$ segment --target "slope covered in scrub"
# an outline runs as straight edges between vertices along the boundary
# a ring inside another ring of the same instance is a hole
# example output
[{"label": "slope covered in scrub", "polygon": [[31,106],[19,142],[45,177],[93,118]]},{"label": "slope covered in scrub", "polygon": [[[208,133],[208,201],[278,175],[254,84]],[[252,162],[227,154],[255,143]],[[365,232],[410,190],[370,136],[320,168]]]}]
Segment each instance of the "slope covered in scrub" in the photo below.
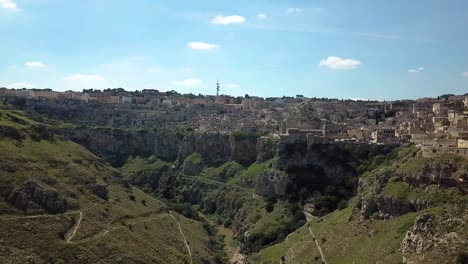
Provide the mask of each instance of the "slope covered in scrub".
[{"label": "slope covered in scrub", "polygon": [[190,263],[190,257],[194,263],[220,263],[224,257],[215,249],[207,231],[200,223],[186,218],[168,210],[163,203],[134,187],[123,179],[120,172],[106,164],[102,159],[92,154],[83,147],[68,140],[55,132],[51,126],[31,120],[25,113],[3,106],[0,110],[0,226],[0,263]]}]

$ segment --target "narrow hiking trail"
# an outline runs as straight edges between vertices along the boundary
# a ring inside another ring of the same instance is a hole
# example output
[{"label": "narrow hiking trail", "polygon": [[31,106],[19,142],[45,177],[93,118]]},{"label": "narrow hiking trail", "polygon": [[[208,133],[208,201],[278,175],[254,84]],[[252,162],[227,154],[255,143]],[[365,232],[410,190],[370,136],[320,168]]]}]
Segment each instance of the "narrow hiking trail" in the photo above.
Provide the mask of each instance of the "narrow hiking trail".
[{"label": "narrow hiking trail", "polygon": [[80,213],[82,211],[71,211],[63,214],[46,214],[38,215],[24,216],[20,216],[8,217],[10,216],[4,217],[0,217],[0,220],[11,220],[28,219],[32,219],[49,218],[58,217],[67,215],[76,214]]},{"label": "narrow hiking trail", "polygon": [[79,218],[75,227],[71,235],[67,238],[66,243],[71,243],[71,238],[72,240],[74,236],[75,236],[77,231],[81,224],[81,222],[83,218],[83,213],[84,212],[80,211],[80,218]]},{"label": "narrow hiking trail", "polygon": [[175,218],[172,213],[172,211],[169,211],[171,217],[178,225],[179,230],[181,235],[182,235],[185,245],[187,248],[189,254],[190,262],[192,264],[193,264],[192,257],[192,255],[190,247],[182,230],[181,225]]},{"label": "narrow hiking trail", "polygon": [[328,264],[328,262],[326,260],[325,256],[321,247],[319,244],[318,240],[312,231],[310,227],[308,227],[308,229],[314,240],[317,248],[321,256],[321,258],[323,262],[323,263]]}]

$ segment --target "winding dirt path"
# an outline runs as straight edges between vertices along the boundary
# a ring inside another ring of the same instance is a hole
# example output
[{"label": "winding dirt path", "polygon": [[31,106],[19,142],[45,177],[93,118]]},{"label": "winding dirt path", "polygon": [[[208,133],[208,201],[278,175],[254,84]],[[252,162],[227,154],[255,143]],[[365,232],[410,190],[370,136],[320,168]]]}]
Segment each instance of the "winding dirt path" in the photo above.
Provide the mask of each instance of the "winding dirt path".
[{"label": "winding dirt path", "polygon": [[169,211],[171,217],[178,225],[179,230],[181,235],[182,235],[185,245],[187,248],[189,254],[190,262],[192,264],[193,264],[192,257],[192,255],[190,247],[182,230],[181,225],[175,218],[172,213],[172,211]]},{"label": "winding dirt path", "polygon": [[328,262],[326,260],[325,256],[321,247],[319,244],[318,240],[314,234],[310,227],[308,227],[308,229],[310,233],[314,239],[316,246],[321,256],[322,261],[326,264],[328,264]]},{"label": "winding dirt path", "polygon": [[81,212],[82,211],[71,211],[63,214],[46,214],[27,216],[18,216],[10,217],[8,216],[4,217],[0,217],[0,220],[11,220],[28,219],[35,219],[46,218],[50,218],[64,216],[73,214],[77,214]]},{"label": "winding dirt path", "polygon": [[81,224],[81,222],[83,218],[83,213],[84,212],[80,211],[80,218],[79,218],[71,235],[67,238],[66,243],[71,243],[71,241],[76,234],[77,231]]}]

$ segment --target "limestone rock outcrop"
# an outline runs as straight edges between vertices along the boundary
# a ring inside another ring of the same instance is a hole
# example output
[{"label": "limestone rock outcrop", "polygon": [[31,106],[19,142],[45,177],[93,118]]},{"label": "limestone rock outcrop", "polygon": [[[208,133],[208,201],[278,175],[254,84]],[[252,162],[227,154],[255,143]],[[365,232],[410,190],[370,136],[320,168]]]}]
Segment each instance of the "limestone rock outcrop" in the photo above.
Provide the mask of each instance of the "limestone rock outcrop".
[{"label": "limestone rock outcrop", "polygon": [[458,187],[463,193],[468,193],[468,164],[464,164],[464,162],[458,159],[452,159],[450,160],[443,160],[431,163],[426,164],[419,170],[412,174],[406,174],[402,175],[403,180],[414,186],[425,186],[431,184],[436,184],[441,187],[445,188],[452,187]]},{"label": "limestone rock outcrop", "polygon": [[257,161],[261,162],[265,162],[275,157],[278,151],[278,147],[279,139],[268,137],[262,137],[258,139],[257,148],[258,152]]},{"label": "limestone rock outcrop", "polygon": [[67,200],[57,191],[49,187],[44,187],[33,181],[28,181],[20,187],[13,189],[7,198],[8,202],[13,205],[17,208],[26,212],[33,210],[43,210],[49,213],[55,214],[67,212]]},{"label": "limestone rock outcrop", "polygon": [[[423,213],[416,218],[412,229],[408,231],[404,239],[402,240],[400,249],[403,256],[403,263],[424,263],[425,254],[435,254],[445,255],[448,262],[452,263],[453,259],[460,257],[459,249],[464,248],[468,245],[468,234],[464,231],[466,227],[466,214],[455,216],[448,214],[438,216],[427,213]],[[428,261],[431,256],[426,256]]]},{"label": "limestone rock outcrop", "polygon": [[168,131],[159,131],[155,132],[127,130],[107,128],[95,128],[79,127],[79,128],[66,129],[65,133],[70,139],[84,146],[97,155],[103,158],[114,166],[119,166],[123,165],[129,156],[147,156],[154,155],[163,160],[172,161],[176,160],[179,152],[180,144],[182,140],[181,136],[176,133]]},{"label": "limestone rock outcrop", "polygon": [[286,172],[273,169],[268,169],[259,175],[257,179],[256,188],[256,193],[261,196],[265,197],[273,195],[275,196],[286,197],[288,193],[288,190],[292,187],[292,183],[287,173]]}]

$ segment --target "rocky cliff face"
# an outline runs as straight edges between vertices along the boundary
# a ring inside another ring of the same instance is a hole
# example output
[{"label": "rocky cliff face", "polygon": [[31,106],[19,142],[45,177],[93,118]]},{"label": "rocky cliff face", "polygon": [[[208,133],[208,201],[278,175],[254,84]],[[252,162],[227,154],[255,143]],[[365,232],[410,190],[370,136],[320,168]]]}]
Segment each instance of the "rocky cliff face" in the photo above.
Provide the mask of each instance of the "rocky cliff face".
[{"label": "rocky cliff face", "polygon": [[226,162],[230,159],[231,147],[229,135],[225,134],[213,133],[193,133],[186,136],[181,143],[178,155],[178,160],[183,161],[188,157],[194,153],[198,153],[207,165],[212,166],[220,165]]},{"label": "rocky cliff face", "polygon": [[278,147],[279,139],[275,138],[267,137],[262,137],[258,139],[257,148],[258,152],[257,161],[261,162],[265,162],[274,158],[276,155],[278,151]]},{"label": "rocky cliff face", "polygon": [[386,154],[395,148],[391,146],[384,146],[363,144],[343,143],[326,143],[321,138],[308,137],[305,135],[292,135],[287,138],[282,139],[278,145],[278,158],[277,165],[278,169],[287,172],[298,191],[302,189],[301,193],[305,193],[306,196],[310,196],[314,191],[331,194],[344,198],[350,198],[355,192],[357,185],[358,167],[367,162],[370,158],[379,154]]},{"label": "rocky cliff face", "polygon": [[466,212],[461,214],[458,212],[445,212],[447,213],[439,216],[428,213],[423,213],[417,217],[412,228],[407,233],[401,244],[401,250],[403,257],[403,262],[411,264],[416,263],[426,263],[431,260],[433,255],[443,256],[447,263],[467,263],[468,259],[468,255],[461,250],[468,245],[467,223]]},{"label": "rocky cliff face", "polygon": [[[156,131],[158,132],[115,129],[109,128],[92,128],[80,127],[65,130],[65,132],[70,139],[84,146],[113,165],[118,166],[122,166],[129,156],[139,156],[146,157],[153,155],[163,160],[172,162],[176,160],[183,162],[186,158],[194,153],[200,154],[207,166],[218,166],[230,160],[247,165],[256,161],[259,151],[257,147],[257,138],[252,138],[238,139],[227,134],[215,133],[190,133],[183,135],[179,133],[168,131]],[[272,155],[273,150],[263,147],[262,152],[269,152],[261,157],[268,157]]]},{"label": "rocky cliff face", "polygon": [[463,158],[454,156],[438,158],[424,158],[418,153],[416,148],[408,148],[411,152],[407,154],[402,153],[386,166],[375,170],[359,179],[358,192],[354,209],[355,216],[362,220],[368,219],[373,215],[383,218],[398,216],[411,212],[417,212],[438,204],[450,202],[458,197],[462,198],[467,189],[466,181],[468,164]]},{"label": "rocky cliff face", "polygon": [[266,197],[273,195],[281,197],[286,198],[291,187],[292,187],[292,183],[290,178],[285,172],[273,169],[268,169],[260,174],[257,179],[256,188],[256,193],[261,196]]},{"label": "rocky cliff face", "polygon": [[464,251],[468,245],[468,228],[466,224],[468,215],[465,179],[467,171],[468,161],[459,156],[443,156],[435,158],[424,158],[417,147],[408,146],[400,149],[396,155],[392,155],[376,169],[362,176],[359,181],[358,192],[350,220],[356,220],[360,223],[368,219],[385,220],[391,218],[397,219],[401,216],[412,212],[418,214],[412,227],[401,242],[400,250],[404,263],[418,264],[423,263],[466,263],[468,256]]},{"label": "rocky cliff face", "polygon": [[412,212],[415,212],[424,209],[427,205],[427,201],[415,199],[413,200],[400,199],[393,197],[384,195],[383,192],[390,178],[395,175],[392,170],[375,171],[373,177],[360,177],[358,185],[358,193],[354,207],[355,214],[362,220],[368,219],[376,213],[379,218],[383,218],[385,219],[394,216],[398,216]]},{"label": "rocky cliff face", "polygon": [[180,147],[178,158],[180,160],[184,160],[193,153],[198,153],[206,164],[209,166],[218,166],[231,160],[243,164],[248,165],[256,161],[258,151],[257,148],[257,138],[252,138],[238,139],[227,134],[213,133],[193,133],[186,136],[183,140]]},{"label": "rocky cliff face", "polygon": [[413,186],[419,187],[434,184],[445,188],[452,187],[458,187],[463,193],[468,194],[468,164],[462,160],[454,157],[453,159],[446,159],[437,161],[430,164],[424,164],[421,169],[412,173],[406,173],[402,174],[402,179],[406,182]]},{"label": "rocky cliff face", "polygon": [[126,130],[107,128],[89,128],[84,127],[80,128],[66,129],[66,133],[70,139],[84,146],[97,155],[103,158],[114,166],[122,166],[129,156],[147,156],[154,155],[163,160],[169,161],[173,161],[177,159],[180,145],[182,141],[182,137],[176,133],[165,131],[151,132]]}]

